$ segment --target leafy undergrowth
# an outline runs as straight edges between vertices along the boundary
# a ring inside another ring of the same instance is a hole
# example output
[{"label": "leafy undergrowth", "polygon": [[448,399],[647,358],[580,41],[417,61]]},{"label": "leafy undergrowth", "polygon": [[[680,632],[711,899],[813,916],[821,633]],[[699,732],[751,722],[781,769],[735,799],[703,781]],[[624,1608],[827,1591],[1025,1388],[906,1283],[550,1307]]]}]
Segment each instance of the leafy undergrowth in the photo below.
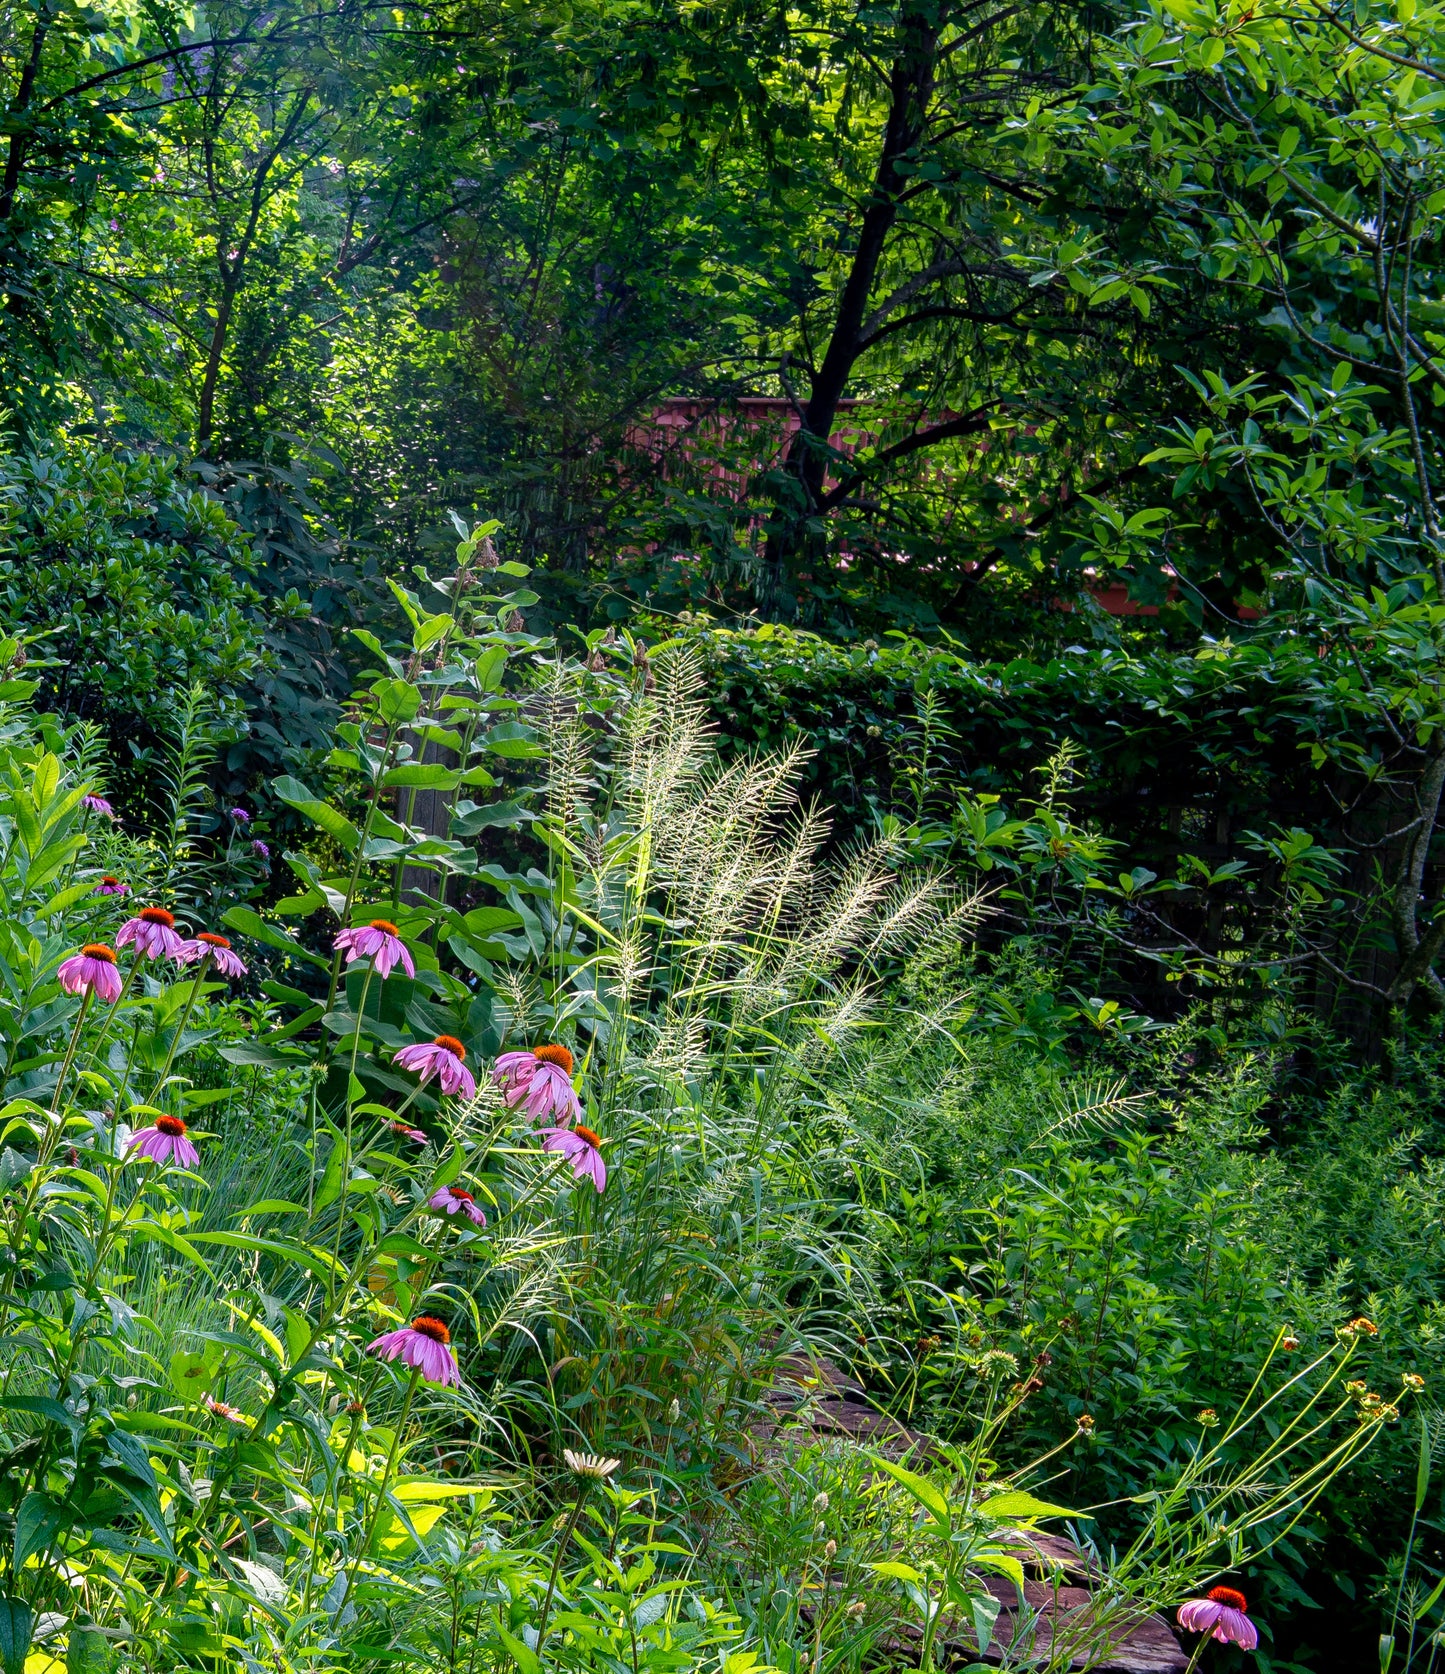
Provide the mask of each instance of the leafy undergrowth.
[{"label": "leafy undergrowth", "polygon": [[[171,763],[171,818],[150,834],[118,829],[93,738],[30,712],[15,681],[0,720],[0,1012],[7,1072],[0,1161],[0,1507],[5,1533],[0,1655],[6,1674],[113,1668],[433,1669],[860,1668],[893,1656],[908,1626],[922,1668],[992,1636],[999,1584],[1023,1582],[1012,1532],[1048,1521],[1088,1542],[1096,1519],[1056,1490],[1125,1419],[1103,1386],[1154,1355],[1168,1309],[1147,1299],[1122,1199],[1103,1234],[1060,1231],[1061,1186],[981,1196],[961,1156],[1088,1181],[1104,1120],[1138,1115],[1128,1098],[1014,1086],[1013,1126],[993,1124],[964,1029],[973,990],[959,953],[979,906],[884,835],[825,863],[825,824],[797,804],[795,756],[715,757],[695,671],[596,641],[585,664],[548,663],[523,631],[482,534],[466,540],[437,612],[409,593],[410,646],[369,645],[379,668],[356,694],[319,789],[285,778],[275,788],[315,835],[282,856],[300,891],[266,907],[245,809],[231,810],[224,844],[192,840],[193,760]],[[1321,1317],[1236,1337],[1237,1401],[1156,1457],[1098,1583],[1093,1613],[1006,1662],[1095,1666],[1135,1621],[1268,1552],[1399,1412],[1355,1375],[1375,1327]],[[765,1437],[763,1397],[780,1355],[840,1359],[937,1440],[903,1465],[851,1444]],[[1041,1375],[1057,1359],[1076,1398]]]}]

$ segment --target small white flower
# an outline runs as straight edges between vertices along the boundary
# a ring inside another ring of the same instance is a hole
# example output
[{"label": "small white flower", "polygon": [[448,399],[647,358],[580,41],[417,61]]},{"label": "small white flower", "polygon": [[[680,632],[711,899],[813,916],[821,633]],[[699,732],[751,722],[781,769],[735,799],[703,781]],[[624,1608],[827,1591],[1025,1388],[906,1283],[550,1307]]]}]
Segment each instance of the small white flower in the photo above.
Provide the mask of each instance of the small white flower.
[{"label": "small white flower", "polygon": [[564,1461],[568,1469],[575,1475],[597,1481],[604,1481],[620,1467],[620,1460],[591,1454],[574,1452],[570,1449],[564,1449]]}]

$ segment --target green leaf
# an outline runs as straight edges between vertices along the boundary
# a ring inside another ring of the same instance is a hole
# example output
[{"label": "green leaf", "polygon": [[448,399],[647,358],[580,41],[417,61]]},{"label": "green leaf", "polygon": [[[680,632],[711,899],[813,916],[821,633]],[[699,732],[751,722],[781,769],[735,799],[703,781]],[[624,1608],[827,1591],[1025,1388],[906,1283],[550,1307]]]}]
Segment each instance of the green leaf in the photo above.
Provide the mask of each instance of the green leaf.
[{"label": "green leaf", "polygon": [[66,1674],[109,1674],[113,1653],[105,1636],[93,1626],[73,1624],[69,1630],[66,1658]]},{"label": "green leaf", "polygon": [[44,918],[66,911],[70,907],[94,894],[96,886],[94,882],[89,881],[70,885],[60,891],[36,910],[36,918]]},{"label": "green leaf", "polygon": [[350,851],[354,851],[360,840],[360,832],[340,811],[314,796],[304,784],[288,775],[281,775],[272,781],[272,787],[281,800],[297,810]]},{"label": "green leaf", "polygon": [[924,1578],[921,1572],[903,1563],[890,1560],[869,1563],[868,1567],[878,1574],[912,1583],[921,1583]]},{"label": "green leaf", "polygon": [[24,1664],[31,1644],[33,1619],[29,1605],[20,1599],[8,1596],[0,1596],[0,1674],[24,1674]]},{"label": "green leaf", "polygon": [[507,1650],[516,1663],[520,1674],[541,1674],[541,1663],[536,1653],[521,1640],[504,1629],[498,1628],[499,1635]]},{"label": "green leaf", "polygon": [[278,927],[270,924],[251,908],[235,905],[222,916],[222,922],[226,927],[263,944],[308,961],[324,969],[329,969],[329,961],[305,948],[292,937]]},{"label": "green leaf", "polygon": [[946,1525],[950,1519],[950,1509],[946,1497],[936,1486],[925,1478],[886,1459],[875,1456],[875,1462],[898,1481],[917,1502]]},{"label": "green leaf", "polygon": [[1028,1520],[1044,1517],[1087,1517],[1088,1515],[1041,1500],[1025,1492],[1016,1491],[994,1496],[978,1505],[979,1514],[993,1519]]},{"label": "green leaf", "polygon": [[461,783],[462,776],[459,770],[446,767],[439,763],[404,763],[390,769],[383,781],[384,789],[405,788],[451,790]]},{"label": "green leaf", "polygon": [[29,1557],[47,1551],[68,1518],[65,1506],[43,1491],[33,1490],[25,1495],[16,1513],[14,1547],[14,1569],[18,1574]]}]

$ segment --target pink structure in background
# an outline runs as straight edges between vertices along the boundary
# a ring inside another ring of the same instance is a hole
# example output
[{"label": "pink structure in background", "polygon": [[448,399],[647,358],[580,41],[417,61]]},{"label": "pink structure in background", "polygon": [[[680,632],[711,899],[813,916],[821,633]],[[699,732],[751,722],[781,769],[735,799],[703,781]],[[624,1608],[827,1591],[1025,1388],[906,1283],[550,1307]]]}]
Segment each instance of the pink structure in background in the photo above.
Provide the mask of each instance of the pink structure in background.
[{"label": "pink structure in background", "polygon": [[[724,401],[680,396],[664,398],[647,421],[635,424],[624,434],[624,447],[647,457],[666,477],[670,459],[691,463],[700,458],[706,462],[705,481],[730,498],[741,501],[753,476],[784,463],[788,445],[801,427],[800,404],[783,397],[732,396]],[[1157,617],[1161,607],[1131,599],[1126,582],[1099,578],[1085,583],[1102,610],[1114,617]],[[834,430],[829,445],[838,454],[847,458],[876,440],[874,433],[856,427]],[[1260,612],[1248,606],[1235,607],[1240,621],[1256,620]],[[717,455],[731,450],[738,455],[739,464],[730,465]],[[845,399],[838,404],[845,414],[864,403]],[[1170,603],[1180,595],[1174,584],[1167,595]]]}]

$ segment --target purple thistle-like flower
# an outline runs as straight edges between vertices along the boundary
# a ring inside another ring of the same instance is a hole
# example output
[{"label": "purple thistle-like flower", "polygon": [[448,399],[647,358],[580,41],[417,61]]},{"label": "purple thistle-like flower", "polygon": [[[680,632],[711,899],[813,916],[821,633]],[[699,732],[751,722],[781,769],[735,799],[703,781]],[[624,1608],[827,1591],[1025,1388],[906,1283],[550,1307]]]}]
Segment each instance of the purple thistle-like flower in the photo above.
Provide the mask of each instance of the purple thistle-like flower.
[{"label": "purple thistle-like flower", "polygon": [[499,1055],[493,1070],[493,1080],[504,1087],[507,1104],[515,1108],[522,1105],[531,1121],[541,1117],[575,1121],[582,1115],[581,1104],[571,1082],[573,1059],[567,1048],[550,1043],[528,1051],[515,1051]]},{"label": "purple thistle-like flower", "polygon": [[387,920],[377,919],[365,926],[346,929],[340,932],[335,939],[334,948],[348,952],[348,964],[369,957],[373,959],[376,972],[384,981],[399,962],[408,977],[415,977],[415,968],[412,957],[401,939],[396,925]]},{"label": "purple thistle-like flower", "polygon": [[1248,1651],[1254,1650],[1258,1643],[1257,1629],[1246,1613],[1246,1600],[1243,1594],[1233,1588],[1221,1586],[1211,1589],[1204,1599],[1189,1600],[1178,1609],[1177,1618],[1180,1625],[1188,1631],[1209,1635],[1218,1642],[1236,1644]]},{"label": "purple thistle-like flower", "polygon": [[451,1217],[460,1212],[476,1226],[482,1227],[486,1226],[486,1215],[477,1204],[473,1195],[463,1189],[445,1185],[428,1200],[429,1207]]},{"label": "purple thistle-like flower", "polygon": [[269,861],[270,857],[270,850],[268,845],[260,839],[254,839],[251,844],[252,852],[264,862]]},{"label": "purple thistle-like flower", "polygon": [[208,955],[214,967],[222,976],[233,978],[245,976],[247,966],[233,950],[227,938],[211,932],[199,932],[195,939],[183,942],[175,956],[178,964],[185,965],[195,964]]},{"label": "purple thistle-like flower", "polygon": [[115,819],[115,813],[112,805],[106,798],[94,793],[85,793],[81,799],[81,807],[88,812],[99,814],[110,819]]},{"label": "purple thistle-like flower", "polygon": [[450,1347],[450,1337],[446,1326],[434,1317],[423,1315],[413,1320],[410,1325],[382,1335],[367,1345],[367,1351],[391,1362],[399,1358],[409,1367],[420,1370],[425,1381],[440,1385],[462,1385],[460,1371]]},{"label": "purple thistle-like flower", "polygon": [[130,892],[130,886],[112,875],[106,874],[95,888],[94,893],[101,895],[124,896]]},{"label": "purple thistle-like flower", "polygon": [[602,1138],[591,1129],[579,1124],[576,1128],[554,1127],[542,1129],[545,1151],[561,1154],[570,1162],[577,1180],[591,1179],[597,1192],[601,1193],[605,1187],[607,1170],[601,1154]]},{"label": "purple thistle-like flower", "polygon": [[423,1084],[435,1077],[439,1079],[444,1093],[453,1095],[459,1091],[469,1100],[476,1094],[475,1078],[465,1066],[466,1051],[462,1042],[451,1036],[440,1035],[429,1044],[418,1044],[406,1047],[396,1053],[393,1061],[398,1066],[418,1074]]},{"label": "purple thistle-like flower", "polygon": [[113,950],[104,944],[86,944],[79,952],[62,962],[58,968],[57,977],[63,989],[70,994],[94,993],[107,1003],[113,1004],[120,996],[122,984]]},{"label": "purple thistle-like flower", "polygon": [[184,1167],[194,1167],[200,1158],[194,1144],[187,1136],[186,1124],[178,1118],[162,1115],[157,1118],[153,1126],[139,1130],[133,1136],[127,1149],[127,1157],[135,1154],[163,1165],[173,1161]]},{"label": "purple thistle-like flower", "polygon": [[229,817],[236,823],[243,826],[251,824],[252,815],[245,809],[238,806],[229,809]]},{"label": "purple thistle-like flower", "polygon": [[183,945],[182,938],[174,931],[175,918],[168,910],[158,907],[146,907],[122,925],[116,936],[117,947],[133,943],[139,956],[155,959],[160,957],[177,958]]}]

